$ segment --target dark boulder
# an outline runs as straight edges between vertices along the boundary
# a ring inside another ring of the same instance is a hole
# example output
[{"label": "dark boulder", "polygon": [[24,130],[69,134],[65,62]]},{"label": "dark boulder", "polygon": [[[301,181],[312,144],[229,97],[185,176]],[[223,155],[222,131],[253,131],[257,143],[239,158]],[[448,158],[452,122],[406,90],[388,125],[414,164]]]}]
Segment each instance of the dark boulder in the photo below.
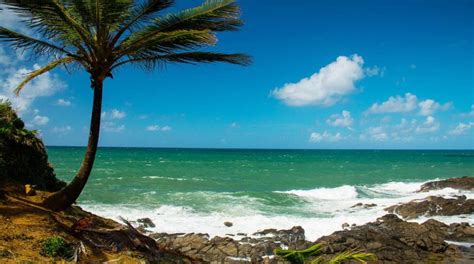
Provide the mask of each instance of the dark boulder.
[{"label": "dark boulder", "polygon": [[450,188],[462,190],[474,190],[474,177],[464,176],[464,177],[445,179],[446,180],[434,181],[428,182],[422,185],[418,191],[419,192],[425,192],[440,189],[446,188]]},{"label": "dark boulder", "polygon": [[413,200],[407,203],[391,206],[385,209],[388,213],[395,213],[401,216],[406,219],[411,219],[416,218],[420,216],[433,216],[437,215],[444,216],[448,216],[464,214],[469,214],[474,213],[474,199],[468,199],[464,196],[459,196],[455,198],[446,198],[434,196],[430,196],[426,198],[421,200]]},{"label": "dark boulder", "polygon": [[460,252],[456,246],[452,246],[445,242],[448,233],[438,227],[440,226],[449,227],[433,219],[422,224],[407,222],[400,219],[395,215],[390,214],[377,219],[377,221],[360,226],[353,227],[349,230],[339,231],[327,236],[320,238],[315,243],[323,243],[323,252],[330,255],[347,250],[357,248],[376,255],[379,263],[425,263],[428,259],[434,263],[459,259]]}]

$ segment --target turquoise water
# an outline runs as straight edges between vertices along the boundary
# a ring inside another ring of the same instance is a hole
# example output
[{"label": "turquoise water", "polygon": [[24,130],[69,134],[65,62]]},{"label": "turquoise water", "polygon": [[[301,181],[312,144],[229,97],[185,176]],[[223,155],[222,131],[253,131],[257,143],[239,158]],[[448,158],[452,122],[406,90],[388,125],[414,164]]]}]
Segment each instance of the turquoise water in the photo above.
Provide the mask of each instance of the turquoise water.
[{"label": "turquoise water", "polygon": [[[97,213],[112,217],[120,215],[132,218],[146,216],[162,223],[156,228],[161,231],[204,231],[217,234],[230,231],[221,226],[222,220],[243,221],[241,226],[233,227],[233,231],[252,232],[251,228],[259,228],[274,224],[278,227],[288,227],[313,221],[334,220],[365,220],[346,210],[353,203],[381,199],[381,203],[388,203],[415,197],[413,192],[422,182],[434,179],[474,175],[474,151],[414,151],[370,150],[232,150],[210,149],[158,149],[136,148],[100,148],[92,175],[79,203],[83,206]],[[48,147],[49,157],[59,178],[67,181],[72,178],[82,159],[85,148],[65,147]],[[187,222],[187,217],[203,223],[199,227],[193,222]],[[315,235],[325,233],[314,230]],[[374,214],[384,208],[376,208]],[[255,222],[248,224],[249,219]]]}]

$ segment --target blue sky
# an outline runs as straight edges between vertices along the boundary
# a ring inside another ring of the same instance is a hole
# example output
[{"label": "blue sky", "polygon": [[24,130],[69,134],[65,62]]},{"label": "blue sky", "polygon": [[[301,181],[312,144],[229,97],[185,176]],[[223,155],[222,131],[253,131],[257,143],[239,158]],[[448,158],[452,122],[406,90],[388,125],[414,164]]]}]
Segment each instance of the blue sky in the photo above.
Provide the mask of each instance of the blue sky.
[{"label": "blue sky", "polygon": [[[216,51],[244,52],[253,56],[254,63],[248,67],[221,64],[205,65],[169,65],[163,70],[151,73],[124,67],[105,83],[103,124],[100,145],[105,146],[257,148],[347,148],[474,149],[474,11],[474,1],[291,1],[287,0],[263,1],[240,0],[245,24],[241,31],[220,34]],[[86,145],[92,97],[88,76],[80,71],[69,74],[62,70],[43,76],[28,87],[20,98],[14,98],[9,92],[22,75],[44,61],[31,61],[28,56],[16,54],[4,46],[0,46],[0,96],[11,99],[30,128],[38,129],[47,145]],[[25,31],[12,14],[0,10],[0,25]],[[197,5],[199,1],[178,1],[175,9]]]}]

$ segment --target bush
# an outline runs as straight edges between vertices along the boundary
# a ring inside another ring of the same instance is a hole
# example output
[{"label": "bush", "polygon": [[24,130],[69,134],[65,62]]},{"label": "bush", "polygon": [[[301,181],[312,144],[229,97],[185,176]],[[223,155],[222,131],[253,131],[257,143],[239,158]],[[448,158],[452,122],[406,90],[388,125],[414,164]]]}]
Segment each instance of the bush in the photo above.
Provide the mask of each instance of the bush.
[{"label": "bush", "polygon": [[48,238],[42,242],[41,254],[48,257],[52,257],[69,258],[73,255],[73,249],[62,237],[58,236],[54,236]]}]

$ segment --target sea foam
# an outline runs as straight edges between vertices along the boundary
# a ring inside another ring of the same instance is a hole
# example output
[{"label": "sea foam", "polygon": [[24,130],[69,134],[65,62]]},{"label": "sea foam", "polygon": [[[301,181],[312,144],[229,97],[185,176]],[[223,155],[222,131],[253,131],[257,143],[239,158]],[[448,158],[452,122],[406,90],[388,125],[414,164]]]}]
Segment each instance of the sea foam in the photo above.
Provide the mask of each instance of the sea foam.
[{"label": "sea foam", "polygon": [[[474,191],[461,191],[449,188],[421,193],[416,192],[424,182],[391,182],[382,184],[355,186],[345,185],[333,188],[316,188],[304,190],[274,191],[280,195],[294,197],[301,200],[287,209],[287,213],[281,213],[283,209],[267,204],[265,200],[247,195],[237,195],[233,193],[203,192],[177,193],[170,197],[177,201],[199,201],[200,205],[192,206],[185,206],[177,204],[144,205],[125,204],[115,205],[86,202],[80,205],[86,209],[105,217],[117,219],[121,216],[131,221],[148,216],[157,226],[152,230],[156,232],[179,233],[207,233],[211,236],[241,233],[251,234],[259,230],[268,228],[287,229],[299,225],[305,228],[307,240],[313,240],[341,229],[343,223],[361,225],[374,220],[387,213],[384,208],[399,203],[407,202],[414,199],[421,199],[431,195],[450,197],[457,195],[465,195],[469,198],[474,198]],[[465,216],[431,217],[446,223],[459,222],[468,222],[474,225],[474,216]],[[358,203],[369,204],[377,204],[369,208],[351,207]],[[427,221],[425,216],[411,221],[420,222]],[[226,220],[232,222],[233,226],[227,227],[223,224]]]}]

